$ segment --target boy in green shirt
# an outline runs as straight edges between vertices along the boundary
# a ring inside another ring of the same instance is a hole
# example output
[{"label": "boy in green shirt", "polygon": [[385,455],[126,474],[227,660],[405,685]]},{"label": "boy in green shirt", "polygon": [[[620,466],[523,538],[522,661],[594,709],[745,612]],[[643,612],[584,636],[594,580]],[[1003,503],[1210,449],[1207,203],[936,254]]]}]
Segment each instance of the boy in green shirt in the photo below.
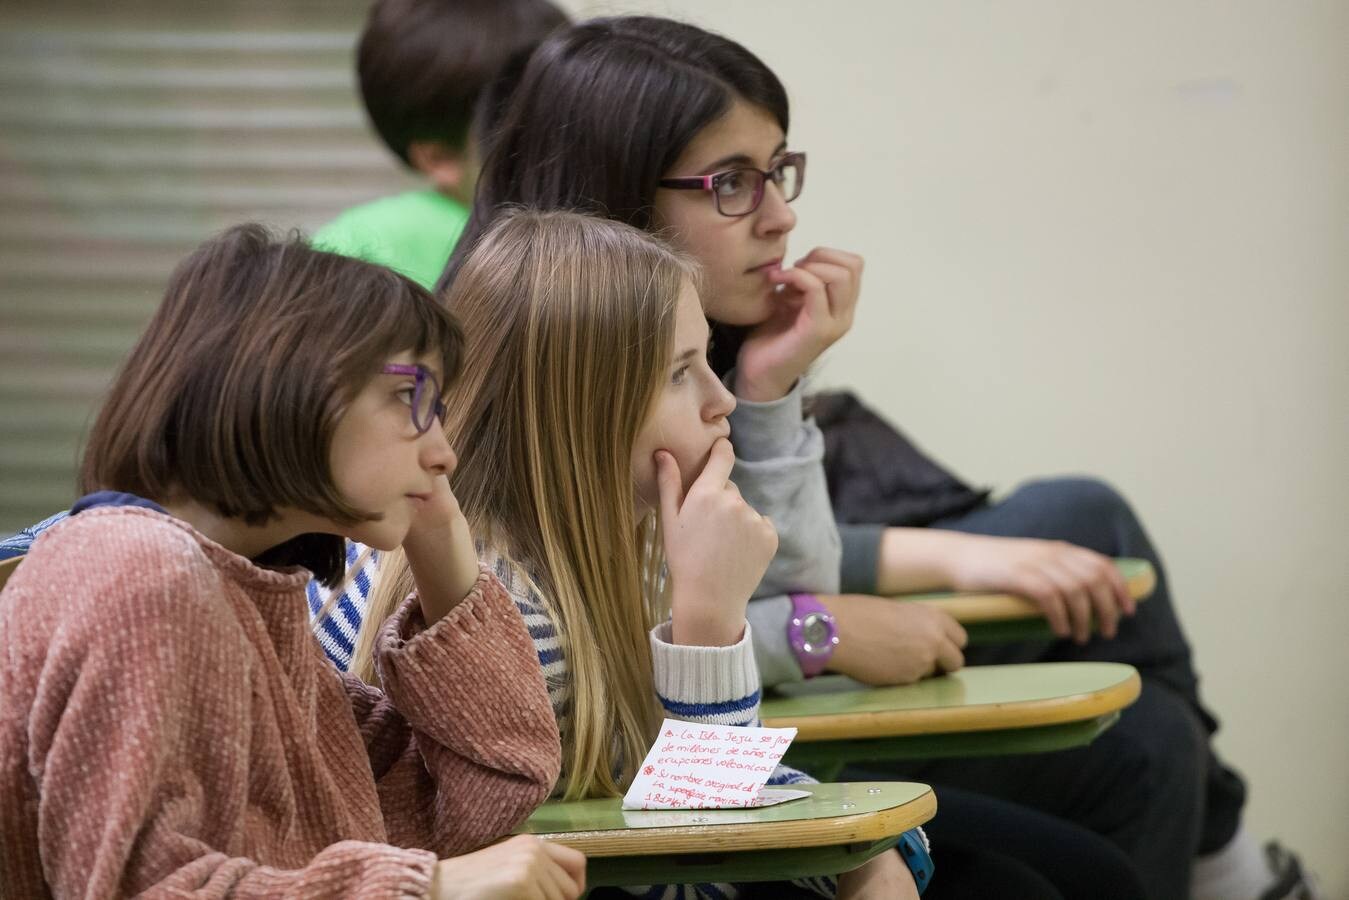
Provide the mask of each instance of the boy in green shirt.
[{"label": "boy in green shirt", "polygon": [[429,187],[378,199],[349,209],[315,232],[313,246],[393,268],[432,290],[468,218],[477,167],[473,114],[480,95],[504,66],[522,66],[530,51],[552,30],[568,22],[566,14],[547,0],[377,0],[372,7],[358,46],[357,69],[362,99],[373,127],[388,148],[409,168],[427,178]]}]

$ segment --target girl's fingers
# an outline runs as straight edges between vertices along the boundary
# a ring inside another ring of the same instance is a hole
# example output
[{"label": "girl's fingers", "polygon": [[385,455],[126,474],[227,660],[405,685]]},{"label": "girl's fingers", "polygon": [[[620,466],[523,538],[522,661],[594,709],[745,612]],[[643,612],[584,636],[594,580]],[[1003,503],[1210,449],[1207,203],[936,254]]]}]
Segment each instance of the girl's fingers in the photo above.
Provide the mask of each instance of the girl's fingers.
[{"label": "girl's fingers", "polygon": [[953,643],[946,640],[940,640],[938,647],[937,674],[951,673],[963,668],[964,664],[963,652]]},{"label": "girl's fingers", "polygon": [[531,897],[536,896],[540,897],[544,900],[568,900],[564,887],[566,876],[558,867],[547,864],[539,874],[531,888]]},{"label": "girl's fingers", "polygon": [[815,275],[824,283],[831,314],[836,317],[851,311],[856,297],[852,272],[846,268],[832,263],[822,262],[808,262],[798,264],[798,266]]},{"label": "girl's fingers", "polygon": [[729,482],[729,478],[735,462],[734,452],[730,441],[725,438],[719,438],[714,444],[709,454],[708,460],[696,482],[716,488],[722,488]]},{"label": "girl's fingers", "polygon": [[1126,615],[1133,615],[1136,610],[1136,602],[1129,592],[1127,584],[1113,560],[1107,556],[1087,548],[1073,546],[1071,560],[1074,566],[1084,579],[1103,587],[1113,594],[1118,608]]},{"label": "girl's fingers", "polygon": [[1117,626],[1123,606],[1119,601],[1114,580],[1110,579],[1110,574],[1119,575],[1111,560],[1094,552],[1075,548],[1076,553],[1064,561],[1077,575],[1090,597],[1095,610],[1100,632],[1105,638],[1114,638],[1117,632]]},{"label": "girl's fingers", "polygon": [[820,260],[804,260],[795,264],[793,268],[799,268],[814,274],[827,284],[851,284],[854,280],[854,273],[847,267],[831,262]]},{"label": "girl's fingers", "polygon": [[954,618],[948,615],[944,615],[941,620],[943,629],[948,639],[957,647],[962,649],[968,644],[968,636],[966,631],[960,623]]},{"label": "girl's fingers", "polygon": [[1136,611],[1136,601],[1132,596],[1125,580],[1113,560],[1105,557],[1106,577],[1111,589],[1118,600],[1120,608],[1126,616],[1133,616]]},{"label": "girl's fingers", "polygon": [[798,261],[796,265],[812,261],[818,261],[832,263],[846,268],[852,271],[855,275],[860,276],[864,267],[864,259],[859,255],[845,251],[826,247],[816,247]]},{"label": "girl's fingers", "polygon": [[1039,605],[1055,635],[1060,638],[1068,638],[1071,633],[1071,624],[1064,600],[1053,582],[1038,573],[1024,576],[1015,591],[1032,599]]},{"label": "girl's fingers", "polygon": [[836,315],[846,311],[850,317],[857,304],[864,261],[859,255],[831,248],[818,247],[813,250],[794,265],[810,268],[818,265],[831,267],[837,271],[836,276],[825,280],[839,287],[838,296],[831,298],[834,303]]},{"label": "girl's fingers", "polygon": [[1120,614],[1120,606],[1108,574],[1114,567],[1110,560],[1092,551],[1073,548],[1077,552],[1065,562],[1077,573],[1084,588],[1089,594],[1096,616],[1100,633],[1107,638],[1114,638]]},{"label": "girl's fingers", "polygon": [[579,851],[562,845],[545,842],[545,851],[552,860],[562,870],[569,882],[569,889],[566,893],[567,898],[575,898],[585,891],[586,857]]},{"label": "girl's fingers", "polygon": [[1088,592],[1067,566],[1049,566],[1045,574],[1053,581],[1064,598],[1071,623],[1073,641],[1081,644],[1086,643],[1090,636],[1091,626],[1092,605]]},{"label": "girl's fingers", "polygon": [[819,277],[805,268],[795,267],[788,269],[781,269],[770,274],[770,281],[784,285],[800,294],[806,306],[824,312],[828,311],[828,299],[825,284]]},{"label": "girl's fingers", "polygon": [[1104,638],[1113,639],[1117,633],[1117,626],[1120,613],[1113,591],[1107,583],[1097,580],[1089,583],[1088,588],[1100,633]]},{"label": "girl's fingers", "polygon": [[667,451],[659,450],[654,454],[656,469],[656,479],[659,496],[662,525],[668,529],[672,529],[683,503],[682,476],[676,459]]}]

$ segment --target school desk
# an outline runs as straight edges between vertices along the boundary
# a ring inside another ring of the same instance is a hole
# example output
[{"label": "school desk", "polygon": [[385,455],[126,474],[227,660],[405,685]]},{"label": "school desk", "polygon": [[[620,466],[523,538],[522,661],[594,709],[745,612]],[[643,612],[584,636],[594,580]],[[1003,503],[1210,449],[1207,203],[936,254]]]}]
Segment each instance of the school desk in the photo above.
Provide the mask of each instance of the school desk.
[{"label": "school desk", "polygon": [[0,562],[0,589],[1,591],[7,582],[24,558],[23,556],[15,556]]},{"label": "school desk", "polygon": [[[933,593],[898,595],[897,600],[922,603],[944,610],[964,626],[971,644],[1003,643],[1023,639],[1053,639],[1054,635],[1040,610],[1031,600],[1010,593],[938,592]],[[1130,595],[1137,601],[1144,601],[1156,587],[1156,574],[1152,565],[1145,559],[1121,558],[1114,561],[1124,579]]]},{"label": "school desk", "polygon": [[798,735],[783,761],[826,781],[836,776],[845,764],[923,758],[1016,754],[1057,750],[1088,744],[1117,721],[1120,711],[1136,700],[1142,685],[1133,667],[1119,663],[1060,662],[967,667],[955,673],[902,686],[869,687],[842,676],[826,676],[782,687],[761,703],[760,714],[764,727],[797,727]]},{"label": "school desk", "polygon": [[791,785],[810,792],[810,797],[758,809],[624,811],[619,798],[547,802],[516,830],[570,846],[587,854],[587,883],[589,887],[710,882],[780,881],[847,872],[895,845],[902,833],[931,819],[938,801],[927,785],[904,782],[861,782],[840,784]]}]

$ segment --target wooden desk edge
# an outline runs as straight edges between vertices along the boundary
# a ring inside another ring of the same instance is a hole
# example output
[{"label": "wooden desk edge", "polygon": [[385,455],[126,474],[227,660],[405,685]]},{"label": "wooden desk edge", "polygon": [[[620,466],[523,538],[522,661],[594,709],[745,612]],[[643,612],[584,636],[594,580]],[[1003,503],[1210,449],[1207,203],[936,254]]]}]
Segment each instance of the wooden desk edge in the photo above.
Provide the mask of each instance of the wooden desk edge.
[{"label": "wooden desk edge", "polygon": [[25,558],[21,555],[0,561],[0,590],[3,590],[9,579],[22,561]]},{"label": "wooden desk edge", "polygon": [[796,740],[802,742],[895,737],[908,735],[973,732],[1035,727],[1083,721],[1123,709],[1136,700],[1141,689],[1140,675],[1135,671],[1120,682],[1097,691],[1042,700],[911,710],[887,710],[798,717],[762,717],[764,727],[794,727],[798,729]]},{"label": "wooden desk edge", "polygon": [[[936,598],[920,599],[905,601],[920,603],[944,610],[963,624],[972,624],[1042,618],[1040,610],[1032,601],[1016,595],[1001,593],[968,593]],[[1156,574],[1153,566],[1149,565],[1126,580],[1126,585],[1131,597],[1138,601],[1144,601],[1156,588]]]},{"label": "wooden desk edge", "polygon": [[543,833],[534,835],[541,839],[560,843],[596,857],[642,856],[687,853],[712,853],[827,846],[877,840],[898,835],[931,819],[937,809],[937,800],[931,788],[907,803],[876,811],[835,817],[760,823],[640,828],[621,830]]}]

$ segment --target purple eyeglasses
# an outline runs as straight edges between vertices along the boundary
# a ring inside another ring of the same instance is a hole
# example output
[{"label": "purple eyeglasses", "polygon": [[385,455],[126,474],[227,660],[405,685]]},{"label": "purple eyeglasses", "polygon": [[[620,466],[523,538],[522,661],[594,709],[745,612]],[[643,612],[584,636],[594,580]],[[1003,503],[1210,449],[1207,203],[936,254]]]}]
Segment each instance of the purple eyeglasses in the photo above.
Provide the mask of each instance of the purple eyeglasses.
[{"label": "purple eyeglasses", "polygon": [[410,405],[412,421],[419,435],[429,430],[439,419],[442,423],[447,409],[441,398],[441,387],[435,375],[423,365],[387,364],[380,371],[384,374],[407,375],[415,376],[412,401]]},{"label": "purple eyeglasses", "polygon": [[658,186],[674,189],[704,190],[713,193],[718,213],[730,217],[739,217],[750,214],[760,206],[764,195],[766,182],[770,179],[779,187],[786,202],[791,202],[799,196],[804,183],[806,156],[805,152],[788,152],[768,172],[751,167],[739,167],[708,175],[700,176],[665,178],[658,182]]}]

